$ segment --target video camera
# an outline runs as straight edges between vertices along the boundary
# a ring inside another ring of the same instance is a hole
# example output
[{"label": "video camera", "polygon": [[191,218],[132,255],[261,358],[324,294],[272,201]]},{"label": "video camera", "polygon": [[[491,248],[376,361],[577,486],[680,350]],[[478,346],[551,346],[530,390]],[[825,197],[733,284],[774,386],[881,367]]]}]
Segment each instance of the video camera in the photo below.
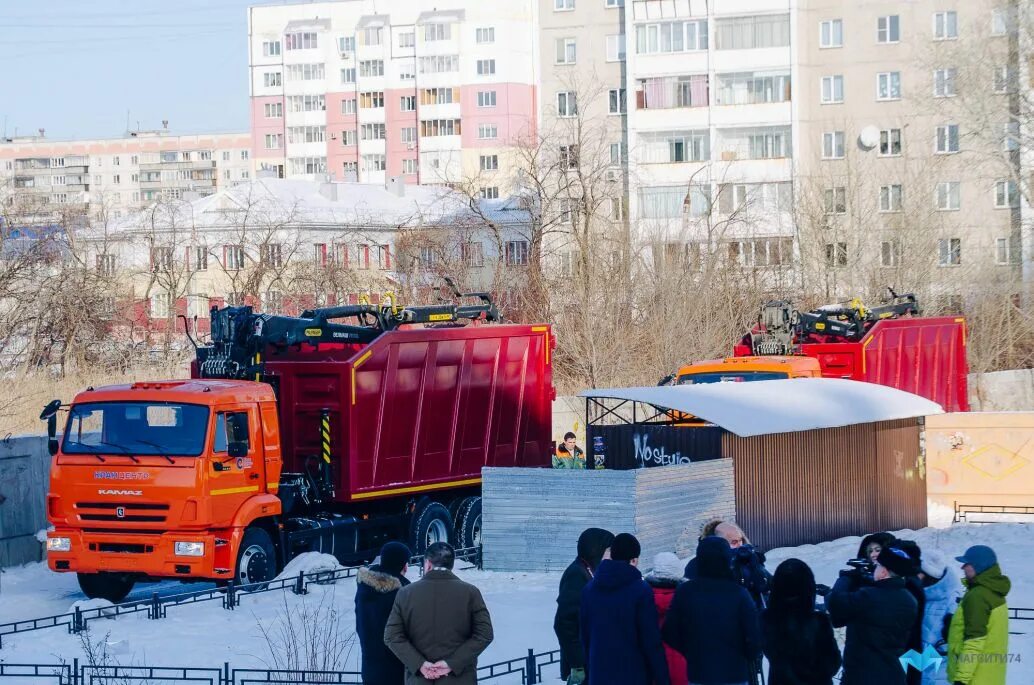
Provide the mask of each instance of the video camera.
[{"label": "video camera", "polygon": [[855,558],[847,561],[846,563],[850,568],[841,570],[839,574],[842,577],[851,577],[857,582],[863,584],[871,584],[875,582],[873,575],[876,567],[876,563],[867,558]]}]

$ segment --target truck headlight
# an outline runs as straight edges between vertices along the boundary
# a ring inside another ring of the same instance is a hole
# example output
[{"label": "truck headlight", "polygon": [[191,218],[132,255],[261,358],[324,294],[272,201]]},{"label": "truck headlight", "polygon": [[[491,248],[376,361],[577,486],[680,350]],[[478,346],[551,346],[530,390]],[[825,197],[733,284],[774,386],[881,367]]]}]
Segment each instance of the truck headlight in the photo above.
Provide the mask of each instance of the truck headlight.
[{"label": "truck headlight", "polygon": [[47,552],[69,552],[71,547],[71,539],[67,537],[49,537],[47,540]]},{"label": "truck headlight", "polygon": [[190,556],[197,557],[204,556],[204,548],[205,546],[203,542],[175,542],[174,549],[174,554],[178,556]]}]

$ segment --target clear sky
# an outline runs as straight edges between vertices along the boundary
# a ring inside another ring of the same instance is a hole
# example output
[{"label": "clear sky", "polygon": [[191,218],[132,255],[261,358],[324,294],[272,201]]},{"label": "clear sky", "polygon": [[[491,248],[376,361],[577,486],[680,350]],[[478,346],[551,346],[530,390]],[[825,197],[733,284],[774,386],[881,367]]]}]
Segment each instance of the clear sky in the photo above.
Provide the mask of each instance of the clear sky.
[{"label": "clear sky", "polygon": [[45,127],[47,138],[117,137],[126,131],[127,109],[130,128],[155,129],[167,118],[173,133],[244,131],[248,130],[247,9],[250,5],[298,3],[304,0],[0,0],[0,133],[30,135]]}]

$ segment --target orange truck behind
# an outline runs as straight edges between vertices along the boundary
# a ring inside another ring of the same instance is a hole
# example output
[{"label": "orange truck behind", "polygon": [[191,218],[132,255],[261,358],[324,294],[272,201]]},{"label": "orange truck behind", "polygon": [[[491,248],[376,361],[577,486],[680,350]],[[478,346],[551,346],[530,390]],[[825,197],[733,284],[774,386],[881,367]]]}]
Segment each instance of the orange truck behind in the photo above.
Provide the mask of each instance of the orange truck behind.
[{"label": "orange truck behind", "polygon": [[809,377],[821,377],[821,370],[818,360],[809,357],[787,356],[754,356],[750,357],[735,357],[697,362],[681,367],[676,375],[675,384],[680,385],[722,382],[746,382],[762,380]]}]

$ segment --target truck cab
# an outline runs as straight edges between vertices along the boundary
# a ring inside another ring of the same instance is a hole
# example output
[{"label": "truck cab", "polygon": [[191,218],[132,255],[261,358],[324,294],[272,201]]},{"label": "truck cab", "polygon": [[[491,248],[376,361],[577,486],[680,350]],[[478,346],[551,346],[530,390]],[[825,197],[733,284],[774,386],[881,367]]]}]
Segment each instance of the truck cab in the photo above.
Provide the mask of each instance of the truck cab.
[{"label": "truck cab", "polygon": [[[56,438],[47,503],[48,516],[54,528],[48,535],[48,565],[55,571],[76,572],[85,594],[121,601],[137,580],[163,578],[244,582],[274,575],[277,567],[272,541],[281,507],[277,492],[282,462],[274,391],[267,384],[240,380],[193,379],[90,388],[74,397],[63,433]],[[250,539],[243,545],[246,528]]]},{"label": "truck cab", "polygon": [[748,382],[790,378],[821,377],[821,370],[818,360],[809,357],[791,356],[749,356],[701,361],[681,367],[678,372],[675,383],[681,385],[726,382]]}]

